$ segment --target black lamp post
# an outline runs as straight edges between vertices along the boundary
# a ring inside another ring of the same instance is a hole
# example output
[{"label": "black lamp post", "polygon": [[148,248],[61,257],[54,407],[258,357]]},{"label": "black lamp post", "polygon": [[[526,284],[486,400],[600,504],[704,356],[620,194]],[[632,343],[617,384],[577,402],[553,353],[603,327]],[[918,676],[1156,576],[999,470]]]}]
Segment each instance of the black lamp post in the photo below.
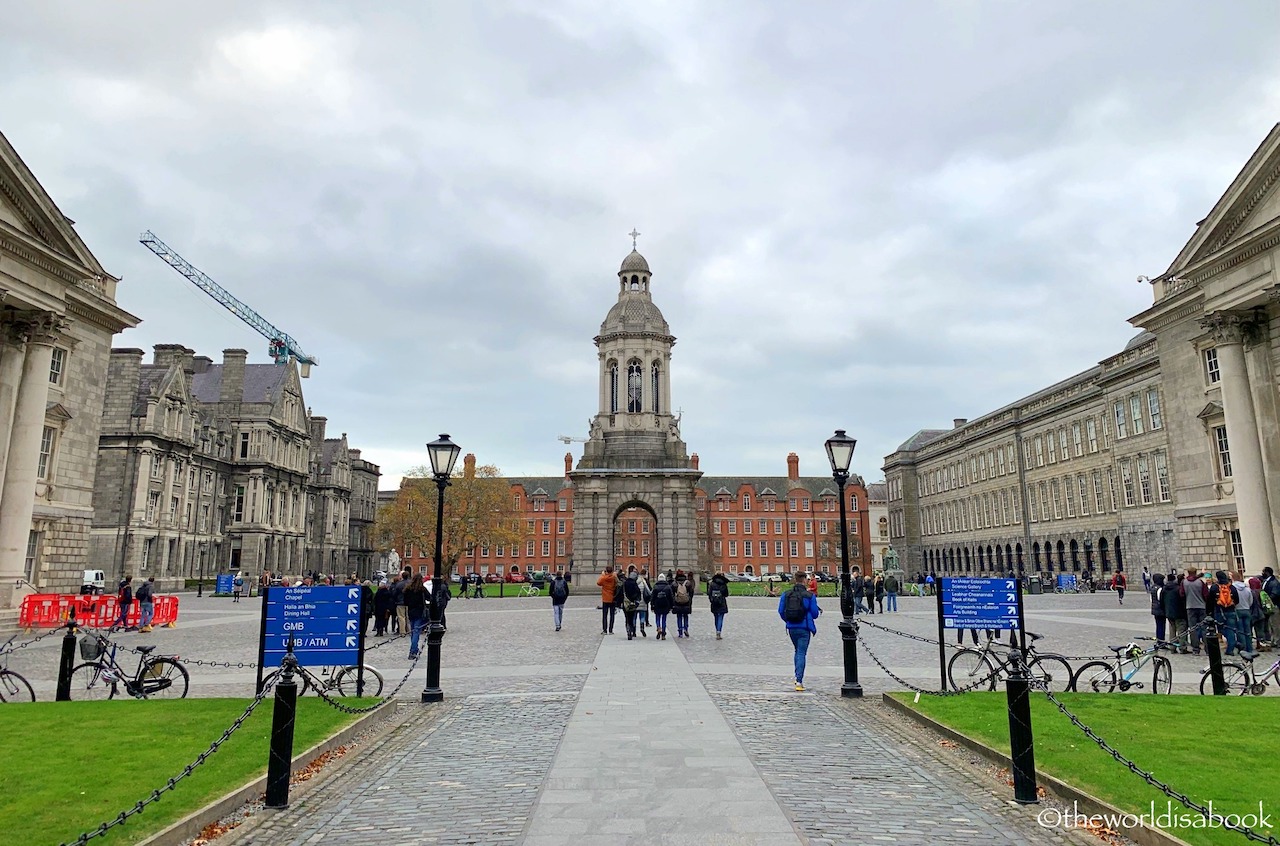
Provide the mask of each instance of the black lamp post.
[{"label": "black lamp post", "polygon": [[443,588],[442,557],[444,502],[445,489],[450,484],[449,479],[461,449],[451,441],[448,434],[441,434],[438,439],[427,445],[434,480],[438,488],[433,579],[429,607],[429,625],[427,641],[427,672],[426,685],[422,694],[422,703],[443,701],[444,695],[440,685],[441,659],[441,647],[444,631],[442,620],[443,609],[440,598]]},{"label": "black lamp post", "polygon": [[851,583],[848,543],[848,531],[846,515],[845,490],[849,475],[849,469],[856,444],[856,440],[847,436],[845,430],[840,429],[825,444],[834,479],[838,487],[842,568],[840,605],[842,616],[839,626],[842,638],[845,680],[841,688],[841,697],[860,698],[864,694],[858,679],[856,638],[858,626],[854,620],[854,604]]},{"label": "black lamp post", "polygon": [[203,597],[203,581],[206,555],[207,551],[207,542],[201,542],[199,550],[200,556],[200,567],[197,588],[197,597]]}]

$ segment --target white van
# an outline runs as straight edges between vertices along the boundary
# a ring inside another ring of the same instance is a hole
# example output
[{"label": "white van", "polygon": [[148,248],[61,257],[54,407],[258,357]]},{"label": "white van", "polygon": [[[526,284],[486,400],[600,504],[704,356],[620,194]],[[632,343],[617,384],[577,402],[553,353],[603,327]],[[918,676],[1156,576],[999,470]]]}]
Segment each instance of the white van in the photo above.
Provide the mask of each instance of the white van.
[{"label": "white van", "polygon": [[89,570],[87,569],[83,571],[81,594],[102,594],[105,590],[106,583],[105,572],[101,570]]}]

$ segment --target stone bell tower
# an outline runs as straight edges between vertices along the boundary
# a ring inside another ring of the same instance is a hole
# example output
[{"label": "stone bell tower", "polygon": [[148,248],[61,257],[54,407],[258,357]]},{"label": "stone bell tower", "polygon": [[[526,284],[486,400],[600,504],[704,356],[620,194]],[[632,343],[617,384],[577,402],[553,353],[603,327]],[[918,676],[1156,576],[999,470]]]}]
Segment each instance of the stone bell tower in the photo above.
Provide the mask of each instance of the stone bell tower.
[{"label": "stone bell tower", "polygon": [[615,520],[627,508],[643,508],[652,514],[656,528],[657,570],[694,569],[697,563],[694,488],[702,473],[694,468],[680,433],[680,418],[671,412],[670,357],[675,341],[667,322],[651,298],[651,272],[647,260],[634,248],[637,235],[633,230],[633,250],[622,262],[618,275],[618,298],[607,314],[594,341],[597,348],[599,371],[598,410],[590,422],[590,435],[576,469],[569,474],[575,486],[574,556],[577,570],[601,569],[613,560]]}]

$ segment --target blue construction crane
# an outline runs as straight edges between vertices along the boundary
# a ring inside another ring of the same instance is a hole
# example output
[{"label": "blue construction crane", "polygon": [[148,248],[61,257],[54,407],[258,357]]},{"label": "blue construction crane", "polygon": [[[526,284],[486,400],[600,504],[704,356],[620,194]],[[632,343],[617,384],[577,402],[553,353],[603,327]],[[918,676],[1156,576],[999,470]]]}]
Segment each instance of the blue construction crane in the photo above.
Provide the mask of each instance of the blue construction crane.
[{"label": "blue construction crane", "polygon": [[294,339],[277,328],[260,315],[186,260],[148,230],[141,235],[140,242],[203,291],[269,340],[269,353],[277,364],[285,364],[291,356],[299,362],[302,378],[308,378],[311,365],[318,365],[316,359],[302,351]]}]

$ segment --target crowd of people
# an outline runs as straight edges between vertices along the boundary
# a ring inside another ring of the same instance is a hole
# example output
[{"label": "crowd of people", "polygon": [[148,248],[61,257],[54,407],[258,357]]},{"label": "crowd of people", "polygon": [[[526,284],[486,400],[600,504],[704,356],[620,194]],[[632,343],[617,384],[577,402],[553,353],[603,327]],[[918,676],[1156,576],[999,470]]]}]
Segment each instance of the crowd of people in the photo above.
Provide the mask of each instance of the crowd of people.
[{"label": "crowd of people", "polygon": [[1167,648],[1182,653],[1201,654],[1205,619],[1213,620],[1226,643],[1226,655],[1268,650],[1280,641],[1280,616],[1275,612],[1280,600],[1280,583],[1271,567],[1264,567],[1260,576],[1246,577],[1243,572],[1219,570],[1210,575],[1192,567],[1181,573],[1150,573],[1144,567],[1142,580],[1150,598],[1151,613],[1154,619],[1156,640]]}]

